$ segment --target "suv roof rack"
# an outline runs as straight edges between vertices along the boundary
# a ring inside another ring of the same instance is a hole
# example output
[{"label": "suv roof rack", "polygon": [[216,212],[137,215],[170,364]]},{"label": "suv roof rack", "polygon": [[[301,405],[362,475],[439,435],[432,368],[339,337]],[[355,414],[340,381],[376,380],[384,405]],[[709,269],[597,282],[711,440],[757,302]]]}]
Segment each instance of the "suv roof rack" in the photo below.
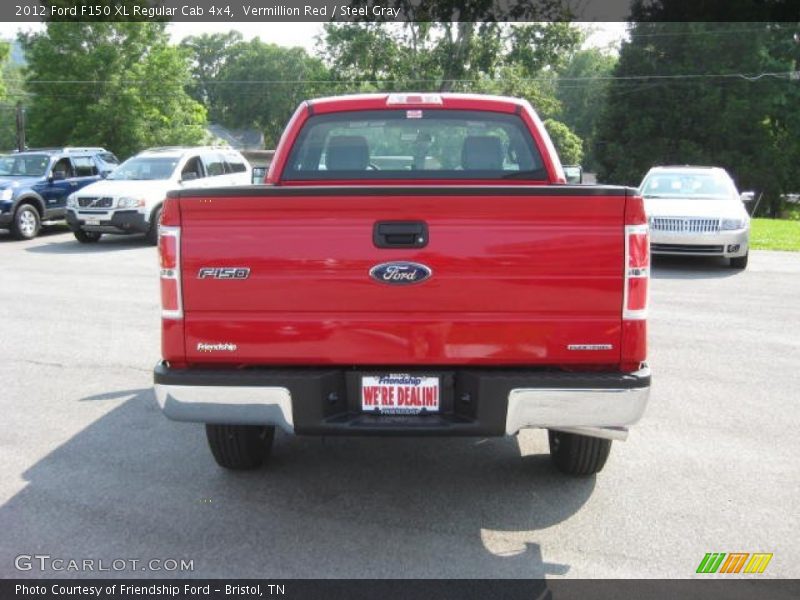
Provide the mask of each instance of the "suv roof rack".
[{"label": "suv roof rack", "polygon": [[[53,152],[72,153],[95,152],[108,152],[105,148],[99,147],[52,147],[30,148],[26,148],[21,152]],[[19,149],[14,152],[20,153]]]},{"label": "suv roof rack", "polygon": [[64,147],[62,151],[66,153],[75,152],[107,152],[106,148],[98,147]]},{"label": "suv roof rack", "polygon": [[183,150],[215,150],[213,149],[222,150],[234,150],[236,149],[228,145],[204,145],[200,146],[166,146],[146,148],[142,152],[174,151]]}]

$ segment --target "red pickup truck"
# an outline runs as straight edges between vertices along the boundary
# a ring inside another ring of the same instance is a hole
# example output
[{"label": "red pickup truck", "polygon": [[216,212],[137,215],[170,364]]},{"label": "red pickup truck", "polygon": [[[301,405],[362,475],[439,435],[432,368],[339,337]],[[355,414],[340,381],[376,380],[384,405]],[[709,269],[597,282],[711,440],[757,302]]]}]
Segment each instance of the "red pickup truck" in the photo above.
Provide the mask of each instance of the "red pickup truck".
[{"label": "red pickup truck", "polygon": [[554,465],[570,475],[588,475],[602,470],[613,440],[625,440],[629,426],[641,417],[649,395],[650,372],[645,362],[650,240],[642,200],[632,188],[568,184],[551,140],[529,102],[512,98],[457,94],[372,94],[318,99],[300,104],[278,144],[264,186],[172,191],[163,207],[160,234],[163,360],[154,371],[157,402],[170,419],[205,423],[210,449],[220,466],[236,469],[257,467],[268,458],[276,427],[297,435],[511,436],[526,428],[547,428]]}]

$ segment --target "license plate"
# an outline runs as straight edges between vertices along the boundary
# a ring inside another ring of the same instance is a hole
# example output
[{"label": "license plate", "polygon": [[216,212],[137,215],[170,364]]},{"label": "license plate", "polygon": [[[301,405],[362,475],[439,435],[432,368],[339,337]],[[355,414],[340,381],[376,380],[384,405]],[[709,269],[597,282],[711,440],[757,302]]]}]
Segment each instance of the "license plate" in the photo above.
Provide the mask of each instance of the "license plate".
[{"label": "license plate", "polygon": [[100,225],[100,220],[98,219],[86,219],[85,222],[86,225],[96,225],[94,226]]},{"label": "license plate", "polygon": [[440,405],[440,381],[438,376],[422,376],[406,374],[387,374],[362,376],[361,395],[362,411],[383,414],[414,415],[422,413],[438,412]]}]

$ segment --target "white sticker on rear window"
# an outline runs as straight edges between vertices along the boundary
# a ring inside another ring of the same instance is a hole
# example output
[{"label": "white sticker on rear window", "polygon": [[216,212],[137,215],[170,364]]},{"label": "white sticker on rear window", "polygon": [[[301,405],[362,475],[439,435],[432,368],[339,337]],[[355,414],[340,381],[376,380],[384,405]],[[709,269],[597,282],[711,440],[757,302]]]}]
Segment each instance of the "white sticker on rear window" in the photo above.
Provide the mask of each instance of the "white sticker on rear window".
[{"label": "white sticker on rear window", "polygon": [[423,117],[423,111],[421,110],[410,110],[406,111],[406,117],[409,119],[419,119]]}]

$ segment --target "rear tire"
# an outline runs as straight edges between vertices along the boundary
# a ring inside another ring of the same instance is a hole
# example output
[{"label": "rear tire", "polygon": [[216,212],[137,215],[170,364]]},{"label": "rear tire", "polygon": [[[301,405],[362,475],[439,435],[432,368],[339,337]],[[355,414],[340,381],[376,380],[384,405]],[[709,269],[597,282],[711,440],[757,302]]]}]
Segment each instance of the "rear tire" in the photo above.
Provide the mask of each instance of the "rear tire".
[{"label": "rear tire", "polygon": [[210,449],[218,465],[225,468],[235,470],[243,470],[254,469],[265,463],[270,456],[275,432],[275,426],[231,425],[206,424],[206,434]]},{"label": "rear tire", "polygon": [[84,244],[93,243],[97,242],[102,238],[102,233],[98,232],[93,232],[81,230],[74,230],[73,233],[77,241]]},{"label": "rear tire", "polygon": [[570,475],[583,477],[598,473],[603,469],[610,452],[612,440],[550,430],[548,432],[551,457],[556,467],[562,472]]},{"label": "rear tire", "polygon": [[11,232],[14,237],[19,240],[29,240],[35,238],[38,234],[41,228],[41,219],[39,214],[35,207],[29,204],[22,204],[16,211],[11,227]]},{"label": "rear tire", "polygon": [[158,244],[158,232],[160,220],[162,210],[160,206],[153,212],[149,228],[146,234],[146,239],[149,244],[154,246]]},{"label": "rear tire", "polygon": [[743,256],[739,257],[734,257],[730,258],[730,267],[736,269],[742,270],[746,268],[748,263],[749,252]]}]

